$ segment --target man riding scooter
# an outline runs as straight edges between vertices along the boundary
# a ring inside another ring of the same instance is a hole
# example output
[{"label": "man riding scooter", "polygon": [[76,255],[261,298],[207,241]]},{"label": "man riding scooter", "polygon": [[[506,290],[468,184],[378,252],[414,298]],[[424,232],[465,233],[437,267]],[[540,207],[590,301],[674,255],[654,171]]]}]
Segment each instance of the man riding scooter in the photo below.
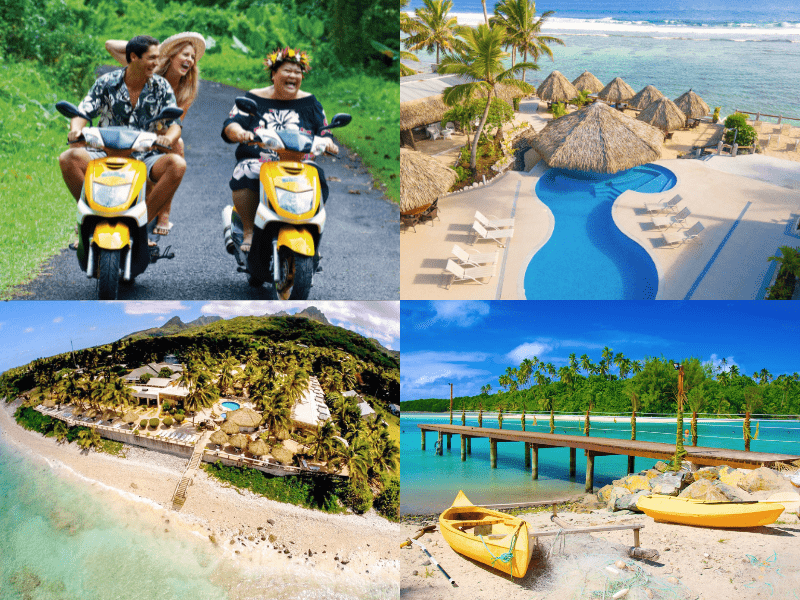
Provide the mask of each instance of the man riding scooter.
[{"label": "man riding scooter", "polygon": [[[123,126],[146,131],[155,131],[156,122],[150,123],[165,107],[177,107],[173,90],[166,80],[155,74],[159,55],[159,41],[149,36],[135,36],[126,46],[127,67],[99,77],[78,108],[84,114],[92,118],[99,116],[99,127]],[[180,184],[186,168],[185,160],[177,154],[163,154],[152,150],[144,152],[134,152],[131,157],[144,162],[147,168],[148,190],[146,198],[148,222],[154,220],[163,206],[170,201]],[[76,200],[80,198],[90,160],[105,157],[105,152],[90,148],[72,147],[60,155],[59,164],[67,187]],[[181,126],[178,120],[162,121],[167,127],[166,131],[158,136],[154,145],[169,149],[181,136]],[[71,119],[68,140],[72,143],[79,139],[88,120],[76,115]]]}]

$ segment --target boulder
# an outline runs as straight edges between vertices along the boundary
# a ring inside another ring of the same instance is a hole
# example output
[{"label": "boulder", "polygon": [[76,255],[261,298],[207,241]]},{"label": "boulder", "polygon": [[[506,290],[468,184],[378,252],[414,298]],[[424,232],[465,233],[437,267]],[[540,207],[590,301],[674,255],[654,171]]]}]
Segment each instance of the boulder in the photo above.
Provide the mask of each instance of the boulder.
[{"label": "boulder", "polygon": [[737,486],[745,476],[746,472],[742,470],[730,467],[726,465],[720,467],[718,473],[719,480],[724,483],[731,486]]},{"label": "boulder", "polygon": [[642,490],[646,490],[649,492],[650,488],[649,481],[646,477],[638,474],[633,474],[613,482],[613,486],[624,487],[631,492],[636,492]]},{"label": "boulder", "polygon": [[648,481],[660,475],[661,473],[655,469],[650,469],[646,471],[640,473],[648,479]]},{"label": "boulder", "polygon": [[650,480],[650,488],[652,492],[665,495],[676,496],[685,487],[684,482],[684,476],[689,474],[681,472],[675,473],[664,473]]},{"label": "boulder", "polygon": [[576,513],[589,513],[595,510],[601,509],[606,507],[607,501],[602,501],[598,500],[597,496],[593,494],[586,494],[580,501],[573,504],[571,510]]},{"label": "boulder", "polygon": [[642,511],[637,507],[637,502],[640,497],[650,495],[649,490],[642,490],[637,492],[623,496],[617,499],[614,505],[614,511],[627,510],[641,513]]},{"label": "boulder", "polygon": [[738,486],[748,492],[753,492],[777,489],[783,486],[780,476],[774,471],[765,467],[760,467],[757,469],[753,470],[745,475],[743,479],[739,482]]},{"label": "boulder", "polygon": [[597,499],[605,505],[608,501],[609,497],[614,486],[610,485],[606,485],[596,492]]},{"label": "boulder", "polygon": [[670,465],[662,461],[658,461],[654,466],[653,468],[660,473],[663,473],[669,470],[670,466]]},{"label": "boulder", "polygon": [[796,487],[800,487],[800,470],[798,470],[793,473],[789,474],[786,475],[787,479]]},{"label": "boulder", "polygon": [[616,501],[620,498],[625,496],[630,495],[630,491],[626,488],[617,486],[614,486],[609,496],[607,504],[607,508],[611,511],[615,510]]},{"label": "boulder", "polygon": [[698,481],[702,479],[713,480],[719,480],[719,467],[705,467],[699,469],[693,473],[695,481]]},{"label": "boulder", "polygon": [[723,502],[727,500],[722,492],[717,489],[713,482],[707,479],[700,479],[683,490],[678,496],[681,497],[702,500],[708,502]]}]

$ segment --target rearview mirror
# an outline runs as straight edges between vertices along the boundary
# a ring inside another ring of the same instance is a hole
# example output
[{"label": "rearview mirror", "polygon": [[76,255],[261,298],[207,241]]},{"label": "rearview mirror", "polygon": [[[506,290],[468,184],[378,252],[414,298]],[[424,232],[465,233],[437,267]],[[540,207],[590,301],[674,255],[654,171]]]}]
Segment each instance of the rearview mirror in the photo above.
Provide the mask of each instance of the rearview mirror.
[{"label": "rearview mirror", "polygon": [[246,114],[253,115],[257,115],[258,110],[256,102],[251,99],[243,97],[237,97],[235,101],[236,107],[242,112]]},{"label": "rearview mirror", "polygon": [[79,110],[76,106],[66,101],[59,101],[55,106],[59,113],[68,118],[79,117],[86,119],[89,123],[91,127],[91,118],[87,115]]},{"label": "rearview mirror", "polygon": [[329,128],[335,128],[345,126],[351,122],[352,118],[350,114],[344,113],[337,113],[333,118],[330,124],[329,123]]}]

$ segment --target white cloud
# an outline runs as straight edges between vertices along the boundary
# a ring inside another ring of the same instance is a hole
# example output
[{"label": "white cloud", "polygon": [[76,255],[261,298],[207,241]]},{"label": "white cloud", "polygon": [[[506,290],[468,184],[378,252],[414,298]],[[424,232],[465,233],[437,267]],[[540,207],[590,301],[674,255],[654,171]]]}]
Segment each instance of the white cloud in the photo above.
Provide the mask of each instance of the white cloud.
[{"label": "white cloud", "polygon": [[176,311],[188,310],[191,308],[179,301],[157,301],[135,302],[122,302],[124,312],[130,315],[159,314],[170,313]]},{"label": "white cloud", "polygon": [[90,331],[95,331],[97,328],[97,326],[92,326],[90,327],[89,328]]},{"label": "white cloud", "polygon": [[34,331],[34,329],[33,327],[29,327],[24,330],[25,333],[30,333]]},{"label": "white cloud", "polygon": [[166,321],[166,317],[162,315],[160,315],[154,319],[156,321],[154,322],[159,322]]},{"label": "white cloud", "polygon": [[490,311],[490,306],[487,302],[479,301],[431,301],[430,305],[435,314],[432,318],[420,323],[414,323],[414,329],[425,329],[437,323],[442,323],[446,325],[452,325],[460,327],[469,327],[482,319],[488,315]]},{"label": "white cloud", "polygon": [[535,356],[541,358],[547,353],[553,349],[553,346],[547,343],[538,341],[536,342],[532,342],[524,343],[518,346],[505,355],[512,363],[517,364],[521,363],[526,358],[531,358]]},{"label": "white cloud", "polygon": [[59,323],[63,321],[63,317],[60,316],[53,319],[53,323]]},{"label": "white cloud", "polygon": [[[715,371],[722,369],[722,371],[729,372],[732,366],[736,365],[739,370],[742,371],[741,365],[736,362],[733,356],[729,356],[724,358],[720,357],[716,354],[711,354],[710,358],[702,364],[707,365],[711,365]],[[725,364],[723,367],[723,360],[725,360]]]},{"label": "white cloud", "polygon": [[448,383],[458,383],[457,396],[475,392],[491,376],[491,372],[478,366],[489,358],[489,354],[480,352],[440,352],[422,351],[403,355],[402,360],[401,375],[402,397],[408,399],[423,397],[437,397],[449,392]]}]

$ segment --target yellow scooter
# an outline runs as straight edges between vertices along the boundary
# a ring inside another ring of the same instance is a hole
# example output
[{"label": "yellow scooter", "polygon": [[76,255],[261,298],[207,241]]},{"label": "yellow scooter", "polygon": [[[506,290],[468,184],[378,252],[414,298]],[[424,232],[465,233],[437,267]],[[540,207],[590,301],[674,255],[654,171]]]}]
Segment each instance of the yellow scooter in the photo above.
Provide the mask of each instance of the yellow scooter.
[{"label": "yellow scooter", "polygon": [[[157,246],[149,247],[146,196],[147,169],[143,162],[130,158],[131,152],[143,152],[153,148],[166,151],[170,149],[154,146],[157,134],[124,127],[91,127],[91,119],[71,103],[62,101],[56,104],[57,110],[67,118],[82,117],[90,123],[84,128],[81,136],[75,143],[85,142],[90,147],[105,151],[108,156],[90,161],[87,169],[83,188],[77,205],[79,233],[77,256],[81,268],[89,278],[97,278],[98,300],[116,299],[120,280],[130,283],[147,268],[148,264],[162,258],[174,258],[168,249],[162,255]],[[183,113],[182,108],[168,107],[148,123],[179,118]]]},{"label": "yellow scooter", "polygon": [[[240,249],[244,234],[241,219],[233,206],[226,206],[222,212],[226,250],[237,259],[238,271],[248,273],[250,286],[259,287],[266,282],[268,299],[308,299],[318,260],[318,245],[326,220],[322,184],[316,165],[303,159],[305,154],[321,155],[327,146],[327,138],[309,136],[295,128],[275,131],[260,128],[255,130],[254,144],[275,151],[281,160],[262,163],[260,169],[259,204],[255,216],[254,233],[250,251],[244,254]],[[237,109],[248,114],[257,114],[257,105],[253,100],[241,97],[236,99]],[[334,116],[328,128],[343,127],[352,121],[349,114],[341,113]]]}]

